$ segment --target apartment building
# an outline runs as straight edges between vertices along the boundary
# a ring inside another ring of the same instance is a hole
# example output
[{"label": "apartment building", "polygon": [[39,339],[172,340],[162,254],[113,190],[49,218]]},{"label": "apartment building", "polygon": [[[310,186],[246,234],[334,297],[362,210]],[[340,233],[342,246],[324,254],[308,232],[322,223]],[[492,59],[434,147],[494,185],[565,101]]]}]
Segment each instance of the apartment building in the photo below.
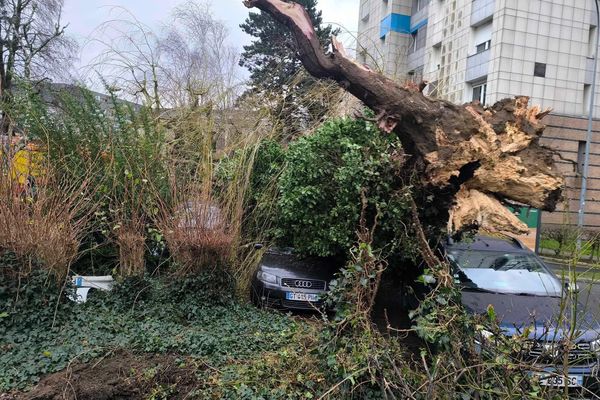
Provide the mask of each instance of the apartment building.
[{"label": "apartment building", "polygon": [[[546,118],[547,127],[542,142],[559,150],[562,156],[558,164],[567,181],[566,199],[557,213],[543,213],[543,225],[576,223],[579,201],[587,122],[587,115],[592,94],[593,56],[595,52],[597,23],[594,0],[361,0],[360,5],[357,59],[361,62],[381,71],[401,82],[426,80],[430,83],[424,93],[458,103],[477,101],[489,105],[500,99],[517,95],[529,95],[533,104],[553,108],[553,113]],[[585,224],[588,229],[600,229],[600,120],[595,123],[590,161]],[[600,90],[596,89],[594,118],[600,118]]]}]

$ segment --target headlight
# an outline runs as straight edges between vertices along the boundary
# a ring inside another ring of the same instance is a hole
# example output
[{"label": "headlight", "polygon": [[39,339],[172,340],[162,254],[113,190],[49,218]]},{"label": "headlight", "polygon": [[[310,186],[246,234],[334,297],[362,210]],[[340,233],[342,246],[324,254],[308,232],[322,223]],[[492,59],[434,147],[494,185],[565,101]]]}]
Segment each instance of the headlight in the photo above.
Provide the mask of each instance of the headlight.
[{"label": "headlight", "polygon": [[600,339],[598,339],[596,340],[591,342],[590,345],[590,349],[595,352],[598,353],[600,353]]},{"label": "headlight", "polygon": [[274,275],[263,271],[259,271],[257,274],[257,278],[261,281],[267,283],[271,283],[276,284],[277,282],[277,276]]}]

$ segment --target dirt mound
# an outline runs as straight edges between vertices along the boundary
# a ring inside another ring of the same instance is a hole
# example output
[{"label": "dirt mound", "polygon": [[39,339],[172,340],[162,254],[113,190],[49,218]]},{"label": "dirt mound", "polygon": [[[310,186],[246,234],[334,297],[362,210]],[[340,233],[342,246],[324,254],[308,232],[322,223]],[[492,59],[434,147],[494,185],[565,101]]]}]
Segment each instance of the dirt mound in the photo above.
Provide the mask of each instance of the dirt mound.
[{"label": "dirt mound", "polygon": [[149,354],[137,355],[123,351],[114,353],[107,357],[84,364],[74,364],[62,371],[46,376],[29,392],[14,396],[19,400],[104,400],[161,398],[178,399],[189,398],[190,393],[197,387],[196,366],[194,360],[188,358],[171,355],[163,355]]}]

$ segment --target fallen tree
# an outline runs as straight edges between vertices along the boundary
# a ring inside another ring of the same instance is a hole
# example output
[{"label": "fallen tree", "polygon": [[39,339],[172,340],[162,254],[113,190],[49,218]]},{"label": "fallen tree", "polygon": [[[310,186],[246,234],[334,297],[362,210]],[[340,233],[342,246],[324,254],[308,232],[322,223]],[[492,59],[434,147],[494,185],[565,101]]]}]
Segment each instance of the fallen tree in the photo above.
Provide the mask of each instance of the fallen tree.
[{"label": "fallen tree", "polygon": [[550,111],[541,111],[539,107],[528,107],[528,97],[501,100],[487,109],[476,103],[459,106],[444,100],[428,98],[418,90],[406,87],[350,59],[341,44],[333,37],[331,53],[324,53],[307,12],[299,4],[277,0],[243,0],[246,6],[260,9],[291,29],[296,39],[299,57],[308,72],[315,77],[334,80],[375,112],[377,125],[385,132],[398,134],[407,157],[400,173],[417,186],[419,213],[424,226],[447,226],[450,232],[457,232],[468,227],[476,226],[493,231],[523,232],[528,228],[504,207],[504,203],[529,205],[547,211],[553,211],[561,197],[564,181],[554,166],[553,151],[539,143],[544,127],[540,120]]}]

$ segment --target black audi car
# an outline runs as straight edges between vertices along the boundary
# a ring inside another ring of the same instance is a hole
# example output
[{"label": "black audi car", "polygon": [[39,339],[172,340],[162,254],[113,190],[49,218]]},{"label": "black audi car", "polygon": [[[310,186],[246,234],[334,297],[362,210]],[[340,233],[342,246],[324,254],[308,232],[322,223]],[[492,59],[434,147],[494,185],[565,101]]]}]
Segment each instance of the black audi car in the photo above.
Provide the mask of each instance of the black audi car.
[{"label": "black audi car", "polygon": [[[454,278],[461,288],[462,302],[468,312],[475,314],[486,314],[489,306],[493,306],[503,335],[509,336],[528,334],[522,360],[532,364],[532,375],[536,375],[542,385],[573,388],[582,391],[591,390],[598,394],[598,374],[600,351],[600,325],[589,308],[578,301],[572,285],[566,285],[532,252],[515,239],[508,237],[478,235],[471,241],[460,243],[448,243],[445,247],[446,255],[454,269]],[[491,338],[491,332],[479,332],[482,342]]]},{"label": "black audi car", "polygon": [[343,261],[333,257],[322,258],[318,257],[302,257],[294,253],[292,248],[271,248],[266,251],[254,276],[251,287],[251,294],[253,302],[258,305],[274,308],[314,310],[322,307],[323,303],[322,297],[329,288],[329,282],[333,279],[334,275],[343,265]]}]

